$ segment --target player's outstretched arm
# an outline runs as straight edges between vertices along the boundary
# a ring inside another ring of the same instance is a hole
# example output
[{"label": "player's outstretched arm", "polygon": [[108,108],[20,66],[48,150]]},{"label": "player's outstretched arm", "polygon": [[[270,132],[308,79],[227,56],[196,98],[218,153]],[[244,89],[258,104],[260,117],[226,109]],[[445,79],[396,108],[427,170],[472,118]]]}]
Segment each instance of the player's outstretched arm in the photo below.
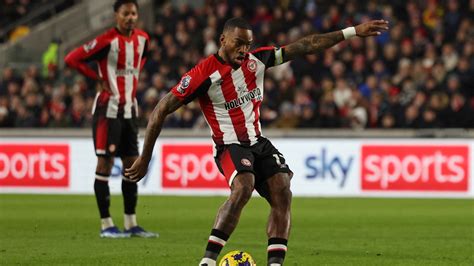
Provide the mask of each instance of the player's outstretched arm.
[{"label": "player's outstretched arm", "polygon": [[145,136],[145,141],[143,147],[143,151],[141,155],[137,159],[130,168],[125,169],[125,175],[134,181],[138,181],[146,175],[148,167],[149,162],[151,158],[156,140],[160,133],[165,119],[167,115],[172,113],[184,104],[173,94],[170,92],[157,104],[150,117],[147,126]]},{"label": "player's outstretched arm", "polygon": [[343,30],[336,31],[322,34],[315,34],[304,37],[297,41],[285,46],[284,61],[288,61],[308,54],[318,53],[324,51],[324,50],[333,46],[347,38],[351,37],[355,35],[362,37],[375,36],[388,29],[388,21],[382,20],[374,20],[345,29],[343,34]]}]

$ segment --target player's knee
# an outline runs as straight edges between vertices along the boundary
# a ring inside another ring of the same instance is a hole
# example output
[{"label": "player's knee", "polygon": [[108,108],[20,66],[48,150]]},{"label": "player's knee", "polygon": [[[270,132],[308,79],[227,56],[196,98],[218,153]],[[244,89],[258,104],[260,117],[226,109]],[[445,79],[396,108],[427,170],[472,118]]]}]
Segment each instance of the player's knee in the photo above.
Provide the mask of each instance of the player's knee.
[{"label": "player's knee", "polygon": [[247,186],[242,186],[240,187],[235,189],[232,194],[234,194],[233,195],[232,199],[234,203],[240,205],[244,205],[247,203],[251,196],[252,195],[253,187]]},{"label": "player's knee", "polygon": [[113,158],[111,157],[98,157],[98,160],[96,168],[96,172],[109,175],[111,172],[113,165]]},{"label": "player's knee", "polygon": [[292,197],[292,192],[289,186],[283,189],[282,192],[281,196],[282,196],[283,205],[285,205],[285,207],[289,207],[291,203]]},{"label": "player's knee", "polygon": [[252,194],[254,187],[254,177],[252,173],[240,173],[234,180],[233,184],[232,184],[230,200],[235,203],[238,204],[245,204],[250,198]]},{"label": "player's knee", "polygon": [[277,193],[275,193],[275,207],[283,210],[289,209],[289,208],[291,204],[292,196],[292,192],[290,188],[289,183],[288,185],[284,185],[279,188]]},{"label": "player's knee", "polygon": [[290,182],[292,175],[292,173],[278,173],[276,177],[275,182],[272,183],[272,186],[279,190],[277,194],[280,195],[284,195],[285,197],[289,196],[291,198]]},{"label": "player's knee", "polygon": [[233,209],[240,209],[244,207],[245,205],[249,200],[251,196],[253,191],[253,187],[251,186],[240,186],[233,189],[230,196],[229,201]]}]

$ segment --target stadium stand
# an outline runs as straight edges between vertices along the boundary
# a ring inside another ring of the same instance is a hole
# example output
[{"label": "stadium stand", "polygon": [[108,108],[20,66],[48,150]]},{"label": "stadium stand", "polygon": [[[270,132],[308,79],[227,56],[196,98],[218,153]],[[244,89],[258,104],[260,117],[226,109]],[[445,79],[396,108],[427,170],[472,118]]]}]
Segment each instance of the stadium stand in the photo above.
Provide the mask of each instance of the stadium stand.
[{"label": "stadium stand", "polygon": [[[219,34],[225,20],[233,16],[243,16],[252,23],[257,47],[272,44],[284,45],[312,32],[326,32],[336,30],[371,19],[382,18],[391,22],[390,31],[375,38],[362,39],[354,38],[318,55],[311,55],[268,71],[265,81],[265,99],[261,111],[263,127],[281,128],[474,128],[474,32],[473,27],[474,1],[447,0],[443,1],[331,1],[257,1],[258,4],[236,0],[232,1],[208,1],[201,7],[193,8],[184,4],[177,7],[169,3],[155,5],[156,22],[153,28],[146,29],[151,35],[150,55],[140,79],[137,96],[141,112],[141,126],[146,125],[147,118],[156,104],[179,80],[181,76],[201,59],[217,51]],[[0,127],[88,127],[92,123],[91,111],[96,85],[68,69],[52,68],[44,73],[34,64],[23,72],[9,67],[3,68],[0,78]],[[206,128],[197,103],[191,103],[173,114],[166,122],[166,128]]]},{"label": "stadium stand", "polygon": [[75,3],[81,1],[79,0],[20,0],[1,0],[0,16],[0,44],[3,42],[9,42],[14,41],[28,34],[31,26],[35,25],[74,5]]}]

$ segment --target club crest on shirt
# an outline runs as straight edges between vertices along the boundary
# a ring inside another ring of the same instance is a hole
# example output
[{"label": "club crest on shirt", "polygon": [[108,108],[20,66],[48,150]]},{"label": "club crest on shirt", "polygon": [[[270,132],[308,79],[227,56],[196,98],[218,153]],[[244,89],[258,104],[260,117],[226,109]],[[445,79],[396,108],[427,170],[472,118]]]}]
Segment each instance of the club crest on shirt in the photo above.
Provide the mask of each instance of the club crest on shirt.
[{"label": "club crest on shirt", "polygon": [[249,71],[254,72],[257,70],[257,63],[254,59],[250,59],[247,64],[247,67]]},{"label": "club crest on shirt", "polygon": [[91,41],[83,46],[84,51],[88,53],[92,50],[94,49],[97,44],[97,40],[95,39]]},{"label": "club crest on shirt", "polygon": [[189,87],[191,78],[191,76],[187,75],[186,76],[182,78],[180,83],[177,89],[178,92],[182,94],[184,94],[185,90]]},{"label": "club crest on shirt", "polygon": [[243,158],[242,160],[241,158],[241,163],[245,166],[250,167],[251,165],[251,161],[245,158]]}]

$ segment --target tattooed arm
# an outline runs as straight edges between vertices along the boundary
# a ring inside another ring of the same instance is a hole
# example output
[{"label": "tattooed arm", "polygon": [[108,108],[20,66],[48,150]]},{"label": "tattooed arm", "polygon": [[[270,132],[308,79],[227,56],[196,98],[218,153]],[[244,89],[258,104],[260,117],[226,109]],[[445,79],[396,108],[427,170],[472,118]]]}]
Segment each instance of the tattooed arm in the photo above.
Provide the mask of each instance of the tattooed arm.
[{"label": "tattooed arm", "polygon": [[[284,61],[288,61],[298,57],[303,56],[307,54],[318,53],[327,49],[344,40],[344,35],[341,30],[322,34],[315,34],[307,36],[295,42],[285,46],[284,51]],[[365,37],[379,35],[383,31],[388,30],[388,22],[383,20],[374,20],[356,26],[354,27],[357,36],[361,37]]]},{"label": "tattooed arm", "polygon": [[156,140],[160,133],[165,119],[167,115],[172,113],[184,104],[174,95],[170,92],[157,104],[151,115],[149,119],[148,124],[146,129],[145,138],[142,155],[137,158],[137,159],[131,167],[125,170],[125,175],[134,181],[138,181],[146,175],[148,167],[149,162],[151,158]]}]

